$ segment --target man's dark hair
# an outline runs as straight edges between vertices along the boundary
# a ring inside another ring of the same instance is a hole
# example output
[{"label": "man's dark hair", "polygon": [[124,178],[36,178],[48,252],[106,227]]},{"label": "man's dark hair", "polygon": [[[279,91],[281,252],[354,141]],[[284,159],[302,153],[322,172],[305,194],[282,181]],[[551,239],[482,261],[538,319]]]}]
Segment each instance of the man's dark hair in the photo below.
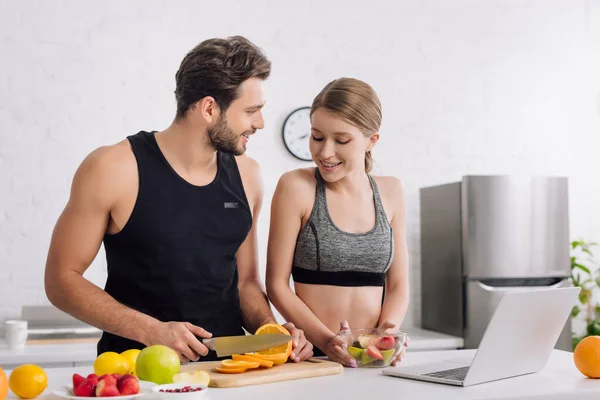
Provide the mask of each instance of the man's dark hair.
[{"label": "man's dark hair", "polygon": [[207,96],[213,97],[223,113],[237,97],[239,86],[247,79],[254,78],[267,79],[270,73],[271,65],[264,52],[247,39],[240,36],[234,36],[224,39],[216,38],[203,41],[188,53],[182,61],[179,69],[176,74],[176,88],[175,92],[177,104],[176,120],[183,120],[187,112],[193,104]]}]

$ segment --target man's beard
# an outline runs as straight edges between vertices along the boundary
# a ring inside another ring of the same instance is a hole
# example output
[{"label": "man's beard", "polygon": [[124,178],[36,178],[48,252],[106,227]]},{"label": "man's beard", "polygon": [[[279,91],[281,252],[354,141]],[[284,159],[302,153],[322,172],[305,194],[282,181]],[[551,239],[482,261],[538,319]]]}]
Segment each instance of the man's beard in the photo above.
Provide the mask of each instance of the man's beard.
[{"label": "man's beard", "polygon": [[240,135],[235,134],[228,126],[226,118],[223,113],[218,119],[216,125],[212,128],[208,128],[208,137],[213,148],[218,151],[232,154],[238,156],[244,154],[246,150],[245,146],[241,146],[239,143]]}]

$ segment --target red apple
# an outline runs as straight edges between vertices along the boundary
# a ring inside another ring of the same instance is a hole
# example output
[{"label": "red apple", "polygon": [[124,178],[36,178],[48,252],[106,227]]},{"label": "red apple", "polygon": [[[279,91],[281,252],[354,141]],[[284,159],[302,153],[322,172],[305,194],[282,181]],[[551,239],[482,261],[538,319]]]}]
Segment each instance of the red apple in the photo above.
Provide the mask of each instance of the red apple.
[{"label": "red apple", "polygon": [[383,356],[379,350],[374,346],[370,346],[365,350],[367,351],[367,355],[372,358],[378,360],[383,360],[384,357]]},{"label": "red apple", "polygon": [[115,383],[111,383],[109,380],[105,379],[98,382],[96,389],[96,397],[107,397],[120,396],[120,393]]},{"label": "red apple", "polygon": [[97,380],[93,378],[89,379],[84,379],[77,387],[73,389],[73,393],[77,396],[82,397],[94,397],[95,395],[96,388],[98,384]]},{"label": "red apple", "polygon": [[394,338],[390,336],[382,337],[379,343],[379,349],[384,350],[388,350],[393,348],[395,344],[395,342]]}]

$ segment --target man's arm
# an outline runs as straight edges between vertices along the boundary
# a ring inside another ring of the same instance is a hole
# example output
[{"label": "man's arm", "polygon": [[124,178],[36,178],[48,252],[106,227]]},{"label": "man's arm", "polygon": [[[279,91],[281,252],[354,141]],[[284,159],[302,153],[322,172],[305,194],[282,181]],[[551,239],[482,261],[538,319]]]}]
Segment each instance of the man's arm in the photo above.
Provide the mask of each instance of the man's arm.
[{"label": "man's arm", "polygon": [[[263,187],[258,164],[252,159],[246,156],[237,157],[238,165],[251,209],[253,222],[251,230],[243,243],[238,250],[236,259],[238,268],[238,285],[243,322],[246,330],[253,334],[261,325],[276,322],[268,301],[267,295],[260,279],[258,263],[257,225],[263,199]],[[312,357],[312,345],[306,341],[303,331],[298,329],[290,322],[284,325],[294,338],[293,350],[289,358],[297,362]]]},{"label": "man's arm", "polygon": [[[192,333],[206,337],[206,332],[199,327],[181,325],[187,323],[168,323],[176,326],[169,327],[152,317],[134,310],[120,303],[107,293],[83,277],[84,272],[88,269],[97,254],[111,217],[111,211],[118,199],[120,187],[124,178],[127,185],[137,184],[137,168],[127,141],[113,146],[100,148],[93,152],[86,158],[78,169],[73,180],[69,201],[59,218],[53,232],[46,264],[45,277],[45,286],[47,297],[55,306],[79,319],[104,331],[148,345],[158,343],[168,345],[176,350],[182,358],[198,359],[197,354],[206,354],[208,350],[196,339]],[[132,159],[126,158],[128,150]],[[133,176],[134,182],[127,178]]]}]

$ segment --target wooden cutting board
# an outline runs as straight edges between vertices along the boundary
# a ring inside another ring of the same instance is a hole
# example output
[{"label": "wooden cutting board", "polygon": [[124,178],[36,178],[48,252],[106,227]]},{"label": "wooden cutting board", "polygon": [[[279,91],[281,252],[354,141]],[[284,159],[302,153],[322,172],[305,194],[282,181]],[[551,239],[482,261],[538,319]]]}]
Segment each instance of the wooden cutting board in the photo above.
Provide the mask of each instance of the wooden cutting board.
[{"label": "wooden cutting board", "polygon": [[215,368],[220,365],[220,361],[194,363],[181,366],[181,371],[191,372],[200,369],[208,371],[210,375],[210,382],[209,387],[222,388],[229,388],[247,386],[291,380],[338,374],[343,373],[343,366],[337,363],[320,359],[312,358],[306,361],[298,363],[289,362],[267,369],[249,370],[240,374],[223,374],[216,371]]}]

